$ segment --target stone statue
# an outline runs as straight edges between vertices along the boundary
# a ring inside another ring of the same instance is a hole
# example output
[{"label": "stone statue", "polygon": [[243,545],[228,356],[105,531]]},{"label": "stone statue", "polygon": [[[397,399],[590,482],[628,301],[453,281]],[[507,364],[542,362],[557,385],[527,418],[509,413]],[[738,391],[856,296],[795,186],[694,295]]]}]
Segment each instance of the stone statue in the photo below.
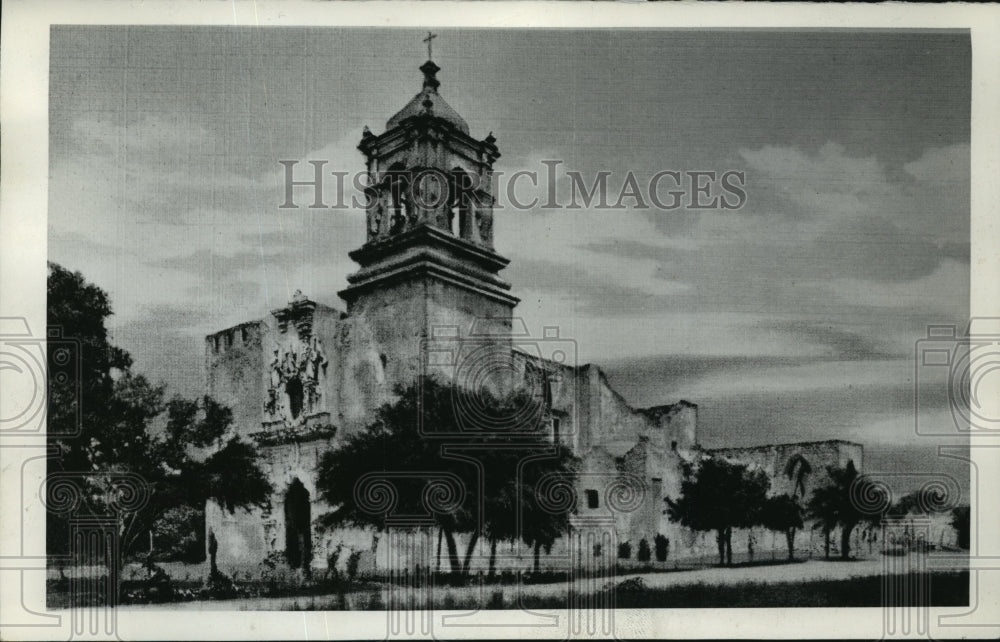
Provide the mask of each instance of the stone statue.
[{"label": "stone statue", "polygon": [[381,230],[381,226],[383,213],[383,208],[381,200],[378,200],[368,212],[368,231],[369,239],[373,239],[378,237]]},{"label": "stone statue", "polygon": [[270,384],[272,388],[275,388],[281,384],[282,378],[281,360],[279,356],[279,349],[274,349],[273,353],[274,355],[269,367],[270,369]]},{"label": "stone statue", "polygon": [[493,238],[492,234],[493,224],[493,214],[492,207],[484,207],[477,212],[476,221],[478,228],[480,241],[488,247],[493,247]]},{"label": "stone statue", "polygon": [[448,207],[446,212],[447,220],[447,228],[449,232],[454,231],[454,220],[455,212],[453,207]]},{"label": "stone statue", "polygon": [[325,369],[328,363],[322,344],[318,337],[311,336],[307,349],[307,356],[305,367],[305,373],[307,378],[318,384],[319,380],[320,371]]}]

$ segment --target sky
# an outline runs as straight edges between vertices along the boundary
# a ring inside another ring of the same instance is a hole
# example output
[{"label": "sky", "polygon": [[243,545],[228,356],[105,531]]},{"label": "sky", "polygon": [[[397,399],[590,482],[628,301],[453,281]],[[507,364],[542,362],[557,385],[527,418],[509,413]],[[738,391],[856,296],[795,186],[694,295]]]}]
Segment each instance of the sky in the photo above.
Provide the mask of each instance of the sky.
[{"label": "sky", "polygon": [[[699,405],[699,440],[707,447],[838,438],[864,443],[868,472],[941,471],[967,480],[967,468],[936,456],[938,445],[963,441],[915,434],[915,422],[948,431],[953,425],[946,392],[915,367],[915,351],[929,324],[967,324],[969,303],[970,40],[965,32],[612,30],[443,30],[433,44],[442,94],[480,140],[492,131],[502,154],[497,171],[545,170],[544,159],[589,178],[610,171],[609,190],[615,196],[627,171],[643,182],[660,170],[744,172],[746,204],[738,209],[514,209],[503,198],[494,224],[497,250],[512,261],[503,274],[522,301],[515,311],[534,333],[553,325],[576,344],[578,363],[600,363],[614,386],[636,407],[689,400]],[[51,35],[49,259],[80,272],[111,295],[113,338],[133,354],[136,369],[183,395],[203,390],[204,335],[282,307],[297,288],[317,301],[344,308],[337,294],[356,267],[346,254],[365,242],[364,217],[359,209],[309,209],[309,194],[298,189],[303,208],[284,210],[283,160],[326,160],[328,170],[354,172],[364,168],[357,145],[366,124],[375,132],[420,89],[426,32],[406,29],[95,27],[56,26]],[[914,390],[926,401],[915,418]]]}]

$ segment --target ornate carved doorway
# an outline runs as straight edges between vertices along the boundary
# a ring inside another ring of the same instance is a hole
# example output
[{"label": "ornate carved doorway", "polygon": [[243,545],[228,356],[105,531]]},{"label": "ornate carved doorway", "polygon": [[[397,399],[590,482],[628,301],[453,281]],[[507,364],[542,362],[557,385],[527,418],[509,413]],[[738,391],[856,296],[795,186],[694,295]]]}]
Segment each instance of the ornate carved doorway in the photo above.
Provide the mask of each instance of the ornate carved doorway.
[{"label": "ornate carved doorway", "polygon": [[285,551],[287,562],[293,568],[301,568],[308,572],[312,555],[311,544],[311,509],[309,493],[297,477],[291,483],[286,493],[284,502],[286,546]]}]

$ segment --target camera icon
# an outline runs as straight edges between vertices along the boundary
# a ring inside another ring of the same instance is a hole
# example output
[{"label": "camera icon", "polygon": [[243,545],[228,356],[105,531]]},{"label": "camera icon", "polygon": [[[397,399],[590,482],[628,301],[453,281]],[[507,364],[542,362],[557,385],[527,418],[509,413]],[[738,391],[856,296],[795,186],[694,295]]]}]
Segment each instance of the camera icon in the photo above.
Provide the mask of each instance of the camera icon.
[{"label": "camera icon", "polygon": [[[4,391],[7,401],[0,416],[0,436],[52,436],[74,436],[79,434],[81,426],[81,370],[79,341],[63,337],[60,328],[50,327],[44,339],[33,336],[26,319],[22,317],[1,317],[0,322],[0,387]],[[48,403],[56,404],[70,411],[65,414],[66,420],[52,426],[46,425]]]},{"label": "camera icon", "polygon": [[[927,329],[927,337],[917,341],[915,347],[914,401],[916,434],[931,436],[953,436],[957,434],[1000,434],[1000,365],[1000,318],[981,317],[971,319],[966,334],[960,334],[956,325],[930,325]],[[950,412],[951,426],[946,417],[941,418],[945,399]]]},{"label": "camera icon", "polygon": [[575,428],[577,345],[575,341],[561,336],[558,326],[545,326],[541,336],[532,336],[522,318],[514,317],[509,326],[493,318],[479,318],[474,321],[468,334],[464,337],[457,325],[434,325],[420,347],[420,381],[432,378],[447,382],[451,389],[451,403],[458,432],[450,433],[424,426],[420,417],[420,433],[437,436],[459,436],[485,432],[537,436],[547,434],[554,443],[571,436]]}]

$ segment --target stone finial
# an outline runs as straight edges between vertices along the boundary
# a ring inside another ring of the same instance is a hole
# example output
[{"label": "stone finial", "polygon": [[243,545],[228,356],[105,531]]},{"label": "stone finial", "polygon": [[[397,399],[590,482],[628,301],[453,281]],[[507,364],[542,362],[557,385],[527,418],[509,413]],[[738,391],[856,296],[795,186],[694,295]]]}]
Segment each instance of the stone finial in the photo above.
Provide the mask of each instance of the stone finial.
[{"label": "stone finial", "polygon": [[429,59],[419,69],[424,73],[423,88],[436,92],[441,82],[436,78],[436,74],[441,68]]},{"label": "stone finial", "polygon": [[308,297],[305,296],[300,289],[296,289],[290,300],[290,304],[299,304],[308,301]]}]

